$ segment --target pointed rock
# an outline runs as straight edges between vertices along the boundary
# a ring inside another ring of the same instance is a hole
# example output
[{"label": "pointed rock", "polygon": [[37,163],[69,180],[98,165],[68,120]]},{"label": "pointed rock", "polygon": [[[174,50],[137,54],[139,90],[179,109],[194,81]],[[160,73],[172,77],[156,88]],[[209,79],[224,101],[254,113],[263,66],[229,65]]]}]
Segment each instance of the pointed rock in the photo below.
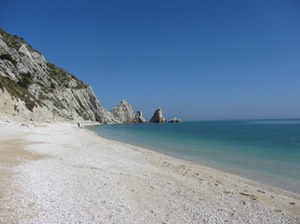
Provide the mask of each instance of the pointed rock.
[{"label": "pointed rock", "polygon": [[145,123],[146,121],[142,114],[142,111],[137,111],[136,115],[135,116],[135,121],[138,123]]},{"label": "pointed rock", "polygon": [[159,109],[157,109],[154,113],[151,119],[150,118],[150,122],[155,123],[164,123],[166,121],[164,117],[163,116],[162,111]]}]

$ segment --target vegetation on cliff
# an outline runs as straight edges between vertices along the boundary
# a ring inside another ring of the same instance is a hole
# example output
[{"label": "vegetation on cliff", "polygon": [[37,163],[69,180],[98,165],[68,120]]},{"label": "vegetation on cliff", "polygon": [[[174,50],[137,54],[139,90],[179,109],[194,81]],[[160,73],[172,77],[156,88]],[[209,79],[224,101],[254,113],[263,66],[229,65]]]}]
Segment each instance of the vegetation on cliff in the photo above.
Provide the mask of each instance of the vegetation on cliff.
[{"label": "vegetation on cliff", "polygon": [[38,114],[40,119],[55,119],[55,117],[66,120],[82,119],[107,123],[124,123],[133,122],[126,119],[134,116],[131,109],[124,111],[133,114],[127,115],[122,115],[106,111],[100,104],[91,87],[80,80],[73,75],[51,63],[47,62],[45,58],[28,44],[21,38],[14,35],[10,35],[0,28],[0,91],[9,93],[11,100],[5,99],[3,103],[0,107],[5,108],[1,111],[9,111],[18,112],[14,115],[22,116],[27,120],[28,110],[30,119],[34,119],[34,115]]}]

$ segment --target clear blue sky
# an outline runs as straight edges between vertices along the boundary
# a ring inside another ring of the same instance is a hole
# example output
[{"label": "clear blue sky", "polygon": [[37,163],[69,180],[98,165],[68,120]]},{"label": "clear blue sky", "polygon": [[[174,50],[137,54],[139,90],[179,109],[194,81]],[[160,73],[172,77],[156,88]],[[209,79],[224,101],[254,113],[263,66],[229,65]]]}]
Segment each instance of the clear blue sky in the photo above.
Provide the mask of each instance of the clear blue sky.
[{"label": "clear blue sky", "polygon": [[213,0],[184,1],[168,0],[149,0],[57,1],[53,0],[15,1],[3,0],[1,4],[0,27],[9,32],[22,37],[45,56],[47,60],[65,69],[92,86],[101,103],[106,109],[110,109],[124,99],[130,102],[134,110],[142,110],[148,120],[156,108],[160,107],[167,118],[177,116],[187,120],[274,118],[300,118],[300,0],[253,0],[249,1]]}]

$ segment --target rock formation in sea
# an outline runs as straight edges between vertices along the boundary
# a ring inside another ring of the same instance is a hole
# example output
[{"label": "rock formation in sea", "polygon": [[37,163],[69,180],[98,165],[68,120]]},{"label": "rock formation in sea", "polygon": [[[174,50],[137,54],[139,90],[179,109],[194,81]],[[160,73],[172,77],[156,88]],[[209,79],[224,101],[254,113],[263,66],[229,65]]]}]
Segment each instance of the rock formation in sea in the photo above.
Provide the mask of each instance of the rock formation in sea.
[{"label": "rock formation in sea", "polygon": [[118,105],[111,110],[111,112],[114,117],[115,118],[122,123],[134,123],[135,121],[135,117],[132,109],[129,103],[124,100],[122,100]]},{"label": "rock formation in sea", "polygon": [[181,121],[181,119],[179,118],[175,118],[177,117],[173,118],[169,120],[168,119],[168,123],[180,123]]},{"label": "rock formation in sea", "polygon": [[151,119],[150,118],[150,122],[155,123],[163,123],[167,120],[163,117],[163,114],[161,110],[162,109],[157,109],[154,113]]},{"label": "rock formation in sea", "polygon": [[66,71],[48,62],[44,57],[21,38],[11,35],[0,29],[0,116],[9,116],[17,120],[48,121],[84,120],[97,121],[103,123],[125,123],[134,122],[134,114],[129,104],[124,102],[119,105],[110,112],[103,108],[97,98],[92,88]]},{"label": "rock formation in sea", "polygon": [[137,111],[137,112],[135,116],[135,122],[138,123],[145,123],[146,121],[142,114],[142,111]]}]

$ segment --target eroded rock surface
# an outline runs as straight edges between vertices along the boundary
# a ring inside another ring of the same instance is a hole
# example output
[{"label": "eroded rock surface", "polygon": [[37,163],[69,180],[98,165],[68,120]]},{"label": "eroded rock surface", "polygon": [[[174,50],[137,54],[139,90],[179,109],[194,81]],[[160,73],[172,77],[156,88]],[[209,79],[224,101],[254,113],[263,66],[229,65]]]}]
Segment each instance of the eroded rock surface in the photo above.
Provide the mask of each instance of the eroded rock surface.
[{"label": "eroded rock surface", "polygon": [[103,123],[125,123],[134,122],[134,115],[129,104],[119,106],[111,112],[104,109],[97,98],[92,88],[66,71],[48,62],[44,57],[21,38],[11,35],[0,29],[0,90],[1,94],[0,101],[0,112],[2,116],[11,117],[16,120],[49,121],[84,120],[97,121]]}]

